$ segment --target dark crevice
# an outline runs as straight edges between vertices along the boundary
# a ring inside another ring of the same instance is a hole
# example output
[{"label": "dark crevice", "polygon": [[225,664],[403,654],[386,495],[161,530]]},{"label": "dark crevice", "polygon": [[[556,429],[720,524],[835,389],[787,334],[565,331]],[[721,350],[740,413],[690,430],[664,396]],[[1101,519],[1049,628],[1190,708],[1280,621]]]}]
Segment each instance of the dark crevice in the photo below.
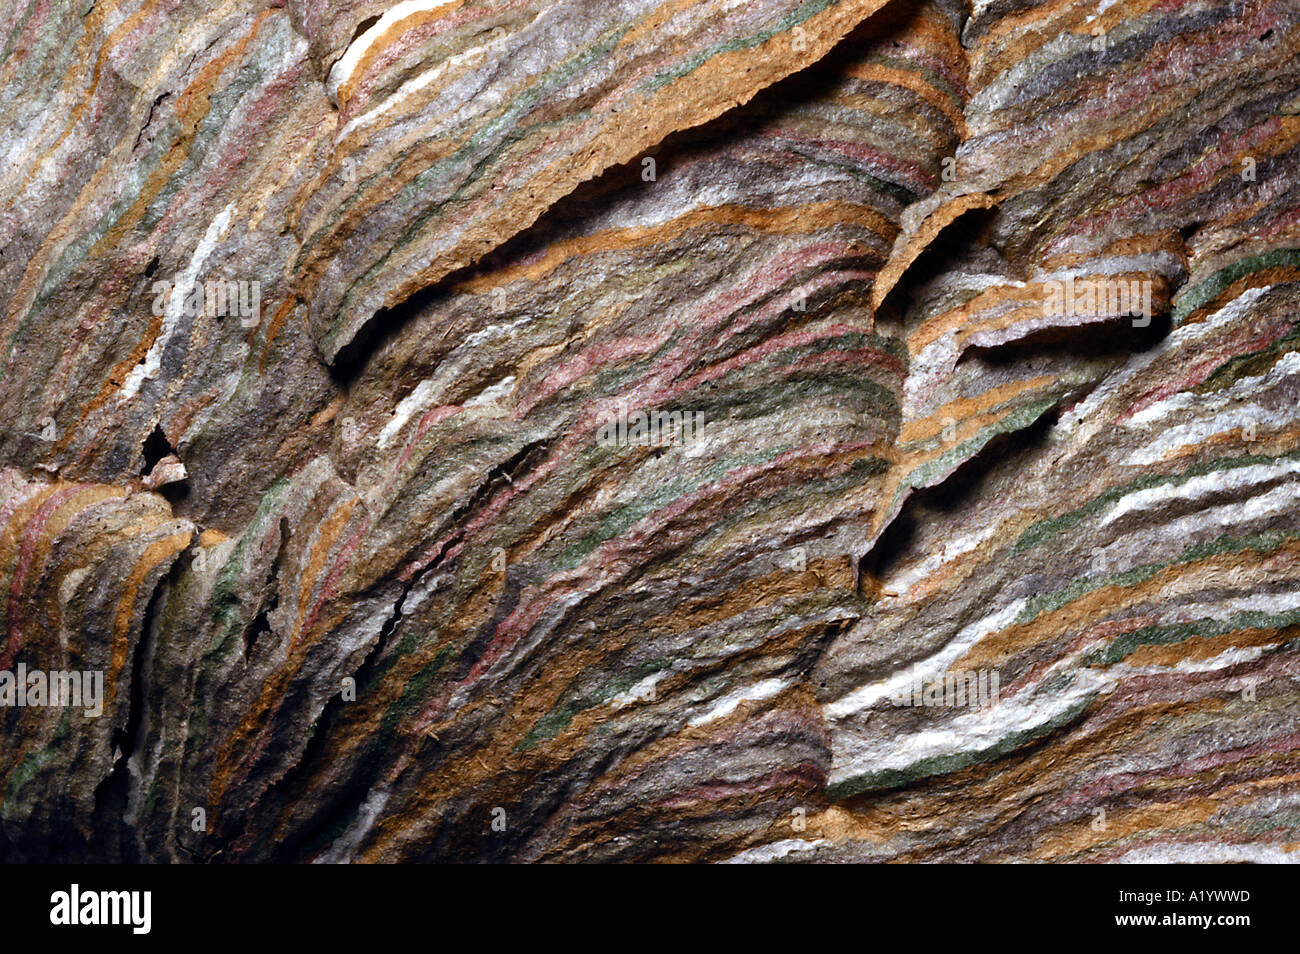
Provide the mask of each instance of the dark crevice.
[{"label": "dark crevice", "polygon": [[[328,804],[311,823],[301,826],[298,834],[276,845],[271,853],[274,862],[296,861],[325,849],[354,816],[371,789],[380,769],[379,758],[376,754],[364,760],[368,769],[355,773],[343,787],[332,793]],[[318,771],[326,757],[326,751],[332,728],[343,718],[348,704],[341,689],[325,703],[301,755],[279,780],[275,782],[259,800],[274,804],[278,798],[276,793],[299,788]],[[502,488],[523,475],[545,457],[550,441],[538,441],[526,445],[509,458],[490,470],[474,494],[447,519],[446,526],[463,526],[467,517],[481,507]],[[392,636],[403,619],[403,608],[410,592],[426,575],[442,566],[448,553],[462,539],[458,532],[445,543],[429,562],[404,583],[392,611],[382,624],[374,645],[352,675],[358,692],[365,686],[382,661]]]},{"label": "dark crevice", "polygon": [[[442,525],[447,528],[464,527],[469,521],[469,517],[480,509],[503,488],[513,483],[530,471],[545,458],[551,443],[550,439],[528,443],[509,458],[491,469],[468,500],[455,509]],[[444,563],[447,554],[463,540],[464,529],[456,530],[445,542],[426,566],[426,570],[436,569]]]},{"label": "dark crevice", "polygon": [[156,110],[163,100],[172,95],[170,91],[161,94],[154,99],[145,121],[142,125],[140,130],[133,145],[133,150],[138,147],[145,132],[149,127],[152,122],[154,114]]},{"label": "dark crevice", "polygon": [[[298,827],[297,833],[272,845],[270,863],[290,863],[323,849],[321,833],[346,828],[346,822],[354,816],[369,792],[380,770],[376,759],[369,759],[366,764],[373,770],[350,773],[344,785],[331,791],[330,807],[310,823]],[[267,791],[263,798],[273,804],[279,803],[277,792],[294,790],[307,783],[326,759],[327,744],[333,729],[344,717],[345,707],[355,703],[345,700],[341,687],[339,692],[329,698],[315,722],[313,731],[297,761]],[[392,636],[403,618],[403,607],[410,592],[431,567],[427,567],[403,584],[392,611],[382,624],[374,645],[351,676],[358,691],[365,686],[383,658]]]},{"label": "dark crevice", "polygon": [[380,20],[380,16],[376,15],[367,17],[359,22],[347,43],[339,49],[338,56],[325,65],[324,78],[328,79],[329,75],[336,64],[366,31]]},{"label": "dark crevice", "polygon": [[958,360],[958,365],[977,359],[990,366],[1017,366],[1032,358],[1046,356],[1087,360],[1111,358],[1121,360],[1130,355],[1148,351],[1167,337],[1173,325],[1168,309],[1154,315],[1146,327],[1135,326],[1131,316],[1116,317],[1080,325],[1056,326],[1043,329],[1015,340],[988,346],[970,346],[964,350]]},{"label": "dark crevice", "polygon": [[332,362],[328,362],[328,370],[335,383],[345,390],[350,390],[360,378],[372,359],[412,321],[422,312],[455,295],[455,285],[473,270],[466,268],[450,274],[437,283],[417,292],[393,307],[380,309],[359,328],[348,343],[339,349]]},{"label": "dark crevice", "polygon": [[149,666],[152,661],[161,623],[160,610],[171,587],[181,576],[181,560],[176,560],[157,583],[146,606],[141,625],[140,637],[132,662],[127,717],[123,726],[112,730],[110,748],[118,753],[110,774],[95,788],[92,814],[94,828],[101,841],[95,847],[93,853],[118,862],[139,863],[138,848],[127,821],[131,791],[130,761],[135,755],[143,740],[149,692]]},{"label": "dark crevice", "polygon": [[254,649],[265,635],[274,634],[268,617],[279,605],[279,580],[282,563],[286,553],[290,535],[288,519],[281,516],[278,527],[279,533],[278,547],[263,589],[269,596],[269,600],[263,604],[243,634],[244,657],[246,661],[250,659]]},{"label": "dark crevice", "polygon": [[[143,462],[140,472],[140,477],[148,477],[162,460],[169,456],[179,458],[160,424],[157,423],[142,447]],[[171,504],[174,514],[188,497],[190,492],[189,481],[185,479],[168,483],[154,489]]]},{"label": "dark crevice", "polygon": [[346,46],[344,48],[344,52],[354,44],[360,37],[364,33],[380,20],[380,16],[376,15],[365,18],[359,22]]},{"label": "dark crevice", "polygon": [[177,513],[191,494],[188,480],[170,483],[158,488],[155,492],[165,498],[171,505],[173,513]]},{"label": "dark crevice", "polygon": [[[367,758],[365,763],[372,771],[358,772],[340,789],[332,793],[329,807],[314,822],[300,827],[299,834],[276,845],[271,852],[273,862],[295,861],[324,849],[354,816],[371,789],[379,771],[378,759],[376,755]],[[325,704],[300,757],[258,800],[277,804],[277,792],[295,789],[316,773],[325,757],[330,730],[343,718],[347,704],[341,688]],[[527,444],[505,461],[490,470],[474,494],[447,519],[445,526],[463,526],[467,518],[500,490],[523,475],[545,457],[551,441],[540,441]],[[374,645],[352,675],[358,691],[365,686],[382,661],[391,638],[403,618],[403,608],[410,592],[426,575],[442,566],[448,553],[463,538],[459,531],[444,544],[429,562],[404,583],[392,611],[382,624]],[[221,843],[248,837],[246,833],[225,838]]]},{"label": "dark crevice", "polygon": [[455,510],[450,519],[451,525],[460,524],[471,514],[477,511],[501,489],[520,479],[537,466],[547,456],[551,440],[540,440],[526,444],[510,457],[488,471],[483,481],[467,501]]},{"label": "dark crevice", "polygon": [[988,443],[937,484],[915,490],[901,506],[899,512],[858,562],[862,576],[883,584],[919,540],[918,531],[921,526],[952,518],[965,503],[978,492],[982,484],[993,476],[999,464],[1020,459],[1045,445],[1051,429],[1059,420],[1061,403],[1057,403],[1025,428],[993,437]]},{"label": "dark crevice", "polygon": [[1051,430],[1060,419],[1059,405],[1046,410],[1032,423],[1018,430],[996,435],[975,454],[956,468],[952,474],[934,486],[918,490],[917,494],[927,509],[951,516],[973,495],[977,492],[984,481],[992,476],[995,469],[1002,462],[1014,461],[1045,445]]},{"label": "dark crevice", "polygon": [[945,226],[908,266],[882,300],[879,310],[902,315],[907,320],[920,303],[919,293],[930,283],[943,276],[956,274],[955,266],[979,249],[990,248],[990,236],[998,215],[997,208],[988,209],[976,208],[962,213]]},{"label": "dark crevice", "polygon": [[140,471],[140,477],[147,477],[162,460],[169,455],[174,454],[174,450],[167,438],[160,424],[157,424],[142,446],[143,460],[143,465]]},{"label": "dark crevice", "polygon": [[[1032,457],[1042,452],[1060,418],[1062,402],[1058,402],[1027,427],[997,436],[940,482],[912,492],[860,561],[863,597],[873,601],[892,594],[888,585],[906,563],[927,553],[925,544],[935,545],[933,535],[924,532],[962,521],[971,502],[990,491],[1007,472],[1023,472]],[[824,698],[838,696],[861,684],[878,680],[932,654],[933,647],[884,659],[875,659],[845,668],[826,668],[824,661],[833,644],[829,642],[813,669],[818,679],[818,693]]]},{"label": "dark crevice", "polygon": [[887,578],[914,542],[919,528],[919,521],[915,511],[922,505],[915,502],[917,494],[904,503],[899,513],[877,538],[874,544],[859,561],[859,575],[865,578],[882,581]]},{"label": "dark crevice", "polygon": [[278,605],[278,592],[268,605],[259,611],[245,632],[243,641],[245,662],[250,659],[253,649],[261,640],[263,636],[272,632],[268,617],[269,612],[273,611]]},{"label": "dark crevice", "polygon": [[[457,285],[525,259],[557,241],[587,233],[592,219],[600,216],[614,205],[654,185],[642,180],[642,159],[651,155],[656,161],[656,181],[668,179],[685,167],[748,140],[756,128],[787,115],[793,107],[827,97],[842,82],[845,65],[861,57],[863,44],[880,43],[889,30],[902,29],[915,17],[915,10],[898,0],[890,0],[837,43],[823,58],[761,90],[747,103],[729,110],[707,123],[673,132],[625,163],[611,166],[552,203],[535,222],[514,234],[469,265],[448,274],[393,306],[376,311],[327,364],[332,377],[343,389],[351,389],[375,356],[420,314],[458,295]],[[883,184],[901,194],[908,191],[888,181]],[[799,150],[792,144],[789,151],[798,156]]]},{"label": "dark crevice", "polygon": [[[343,788],[334,793],[329,806],[312,823],[301,827],[298,835],[278,845],[272,858],[277,862],[298,861],[326,849],[353,819],[371,790],[380,770],[380,759],[377,753],[365,760],[365,770],[356,773]],[[448,518],[446,526],[464,526],[469,516],[480,508],[500,490],[525,474],[545,457],[551,441],[538,441],[527,444],[509,458],[491,469],[473,495]],[[379,665],[392,636],[403,618],[403,608],[410,592],[429,573],[435,571],[445,563],[447,553],[461,541],[463,534],[458,532],[443,545],[430,561],[405,583],[391,613],[382,625],[376,643],[353,675],[358,692],[364,687]],[[341,691],[328,701],[317,722],[317,726],[301,757],[272,790],[293,789],[312,775],[323,759],[330,730],[343,716],[346,704]]]}]

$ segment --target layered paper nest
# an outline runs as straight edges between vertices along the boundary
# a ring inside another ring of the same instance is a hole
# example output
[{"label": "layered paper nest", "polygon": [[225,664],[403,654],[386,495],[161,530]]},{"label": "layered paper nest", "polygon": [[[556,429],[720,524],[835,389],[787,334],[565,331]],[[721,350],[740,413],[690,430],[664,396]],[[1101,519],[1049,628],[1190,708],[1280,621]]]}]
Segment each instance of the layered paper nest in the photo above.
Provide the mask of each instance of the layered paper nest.
[{"label": "layered paper nest", "polygon": [[[1300,3],[1295,0],[620,0],[311,0],[53,5],[19,0],[0,58],[0,375],[0,858],[10,860],[285,861],[1283,861],[1295,858],[1300,820]],[[68,673],[101,674],[100,709],[47,691]]]}]

